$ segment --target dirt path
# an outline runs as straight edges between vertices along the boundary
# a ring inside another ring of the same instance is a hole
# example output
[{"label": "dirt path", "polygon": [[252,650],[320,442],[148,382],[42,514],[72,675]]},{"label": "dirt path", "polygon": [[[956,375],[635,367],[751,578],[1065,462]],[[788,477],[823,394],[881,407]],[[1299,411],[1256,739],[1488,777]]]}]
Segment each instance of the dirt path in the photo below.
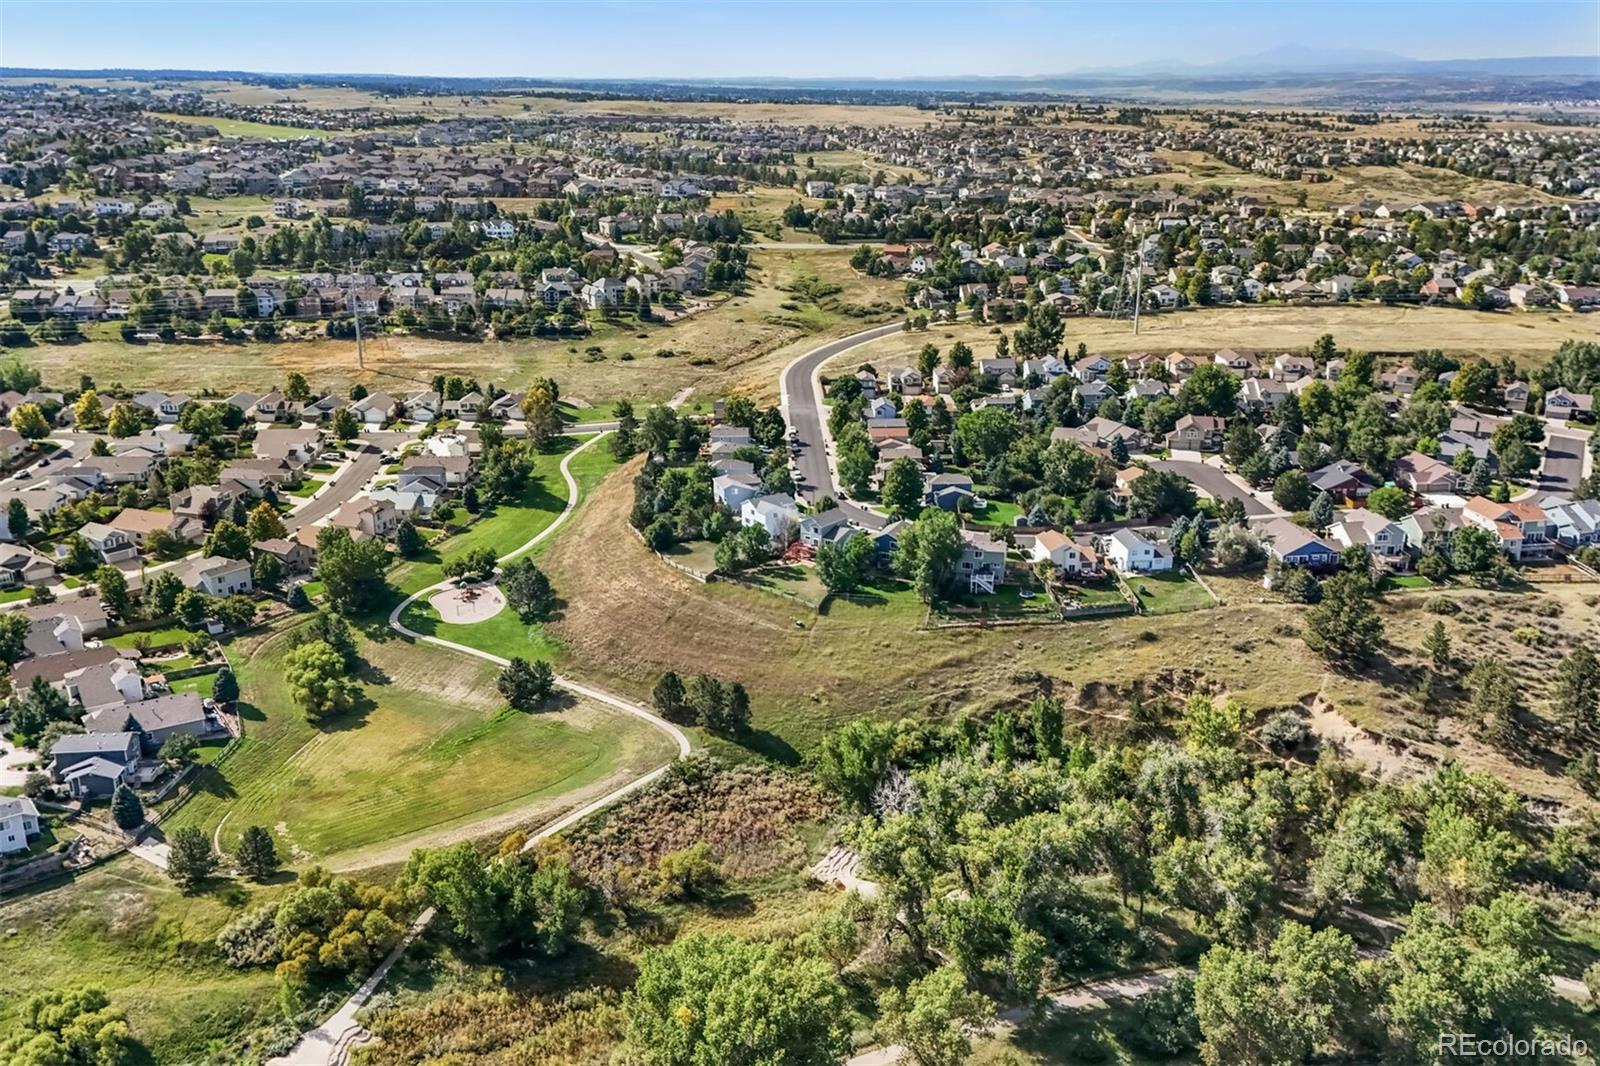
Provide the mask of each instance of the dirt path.
[{"label": "dirt path", "polygon": [[1379,777],[1385,779],[1403,779],[1427,773],[1428,765],[1405,749],[1396,749],[1345,718],[1319,693],[1310,704],[1308,711],[1310,728],[1326,748],[1341,755],[1366,764],[1374,769]]}]

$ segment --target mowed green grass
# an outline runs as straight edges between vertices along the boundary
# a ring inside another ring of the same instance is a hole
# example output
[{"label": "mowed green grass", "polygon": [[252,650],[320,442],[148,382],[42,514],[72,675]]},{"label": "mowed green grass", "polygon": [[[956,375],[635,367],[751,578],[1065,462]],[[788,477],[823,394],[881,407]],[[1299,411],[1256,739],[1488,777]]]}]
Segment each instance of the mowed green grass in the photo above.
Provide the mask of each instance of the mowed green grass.
[{"label": "mowed green grass", "polygon": [[1202,609],[1216,605],[1213,599],[1197,581],[1185,574],[1174,571],[1166,573],[1126,577],[1127,582],[1148,614],[1159,614]]},{"label": "mowed green grass", "polygon": [[[467,625],[442,622],[426,597],[413,603],[400,619],[409,628],[426,636],[434,636],[508,658],[555,659],[561,646],[540,624],[525,624],[517,613],[508,608],[482,622]],[[551,524],[564,506],[564,500],[546,504],[542,514],[529,514],[527,508],[503,508],[494,516],[441,546],[436,553],[443,560],[483,543],[505,555]],[[578,485],[580,503],[617,466],[606,438],[573,456],[569,469]],[[401,586],[413,592],[443,578],[439,563],[410,564]],[[566,488],[558,470],[560,455],[541,455],[539,465],[547,486]],[[555,538],[548,538],[529,552],[536,560]],[[557,468],[552,473],[542,470],[552,458]],[[478,539],[472,544],[466,542],[475,534]],[[421,585],[422,578],[437,574]]]},{"label": "mowed green grass", "polygon": [[[559,470],[563,457],[590,437],[560,437],[555,445],[535,458],[533,476],[516,499],[507,501],[463,531],[433,545],[424,557],[399,564],[391,573],[391,585],[409,595],[444,579],[443,565],[449,559],[486,546],[500,556],[515,550],[555,522],[567,503],[567,488]],[[599,441],[573,458],[570,469],[583,494],[600,481],[616,464],[606,440]]]},{"label": "mowed green grass", "polygon": [[224,895],[210,890],[189,898],[180,894],[160,871],[132,857],[123,857],[45,889],[0,902],[0,928],[8,932],[0,949],[0,1039],[18,1018],[29,995],[46,989],[90,985],[105,989],[115,1006],[125,1011],[135,1036],[143,1043],[152,1063],[205,1062],[243,1053],[243,1034],[280,1016],[272,969],[235,970],[225,965],[210,949],[216,933],[241,910],[267,899],[282,889],[245,886]]},{"label": "mowed green grass", "polygon": [[267,139],[293,140],[307,137],[328,138],[351,131],[317,129],[306,127],[286,126],[210,116],[200,116],[158,112],[147,112],[151,117],[193,125],[203,125],[215,127],[222,136]]},{"label": "mowed green grass", "polygon": [[395,639],[361,640],[363,704],[345,715],[320,725],[308,722],[292,700],[282,666],[292,640],[281,631],[261,641],[249,655],[236,655],[245,737],[230,754],[203,774],[199,793],[170,820],[169,827],[195,825],[210,833],[227,817],[220,841],[227,849],[250,824],[273,829],[282,852],[297,859],[324,858],[421,831],[467,822],[588,785],[613,771],[639,744],[646,728],[579,704],[566,710],[530,714],[510,711],[496,691],[494,665],[458,653]]}]

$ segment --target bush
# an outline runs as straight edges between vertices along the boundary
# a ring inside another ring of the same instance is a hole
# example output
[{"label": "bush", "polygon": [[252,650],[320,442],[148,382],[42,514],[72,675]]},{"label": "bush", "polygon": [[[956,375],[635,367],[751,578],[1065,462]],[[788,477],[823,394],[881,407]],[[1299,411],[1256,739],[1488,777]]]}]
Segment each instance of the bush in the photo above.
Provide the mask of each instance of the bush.
[{"label": "bush", "polygon": [[1460,612],[1460,605],[1454,600],[1441,596],[1434,596],[1425,601],[1424,608],[1427,612],[1440,615],[1454,615]]},{"label": "bush", "polygon": [[1299,749],[1310,738],[1310,729],[1299,714],[1291,710],[1282,710],[1271,715],[1262,726],[1261,739],[1272,749],[1282,754],[1289,754]]}]

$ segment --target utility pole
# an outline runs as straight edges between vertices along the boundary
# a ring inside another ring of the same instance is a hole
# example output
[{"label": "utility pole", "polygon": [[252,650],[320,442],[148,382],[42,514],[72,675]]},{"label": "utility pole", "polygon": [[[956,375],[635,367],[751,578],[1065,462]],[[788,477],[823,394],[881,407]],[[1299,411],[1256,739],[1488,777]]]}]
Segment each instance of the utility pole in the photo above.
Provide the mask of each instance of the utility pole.
[{"label": "utility pole", "polygon": [[1136,336],[1139,331],[1139,321],[1142,292],[1142,263],[1136,260],[1134,269],[1136,281],[1134,295],[1133,318],[1133,332]]},{"label": "utility pole", "polygon": [[364,370],[364,353],[359,306],[359,302],[355,296],[355,274],[353,258],[350,265],[351,283],[347,290],[347,301],[353,311],[356,343],[356,354],[358,370]]}]

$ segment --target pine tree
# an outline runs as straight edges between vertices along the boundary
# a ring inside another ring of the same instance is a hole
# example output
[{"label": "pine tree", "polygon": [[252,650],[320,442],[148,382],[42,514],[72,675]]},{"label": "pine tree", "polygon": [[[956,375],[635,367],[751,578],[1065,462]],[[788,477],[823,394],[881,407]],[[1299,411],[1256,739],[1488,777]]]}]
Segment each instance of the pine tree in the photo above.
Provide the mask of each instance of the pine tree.
[{"label": "pine tree", "polygon": [[684,711],[685,691],[681,678],[674,672],[668,671],[658,681],[653,690],[652,696],[653,704],[658,712],[669,719],[678,717]]},{"label": "pine tree", "polygon": [[137,794],[125,784],[119,784],[114,791],[111,804],[111,810],[113,818],[118,827],[126,831],[131,831],[142,825],[145,820],[144,808]]},{"label": "pine tree", "polygon": [[262,881],[269,877],[278,867],[280,862],[272,839],[266,828],[259,826],[250,826],[243,831],[234,853],[234,859],[241,872],[251,880]]},{"label": "pine tree", "polygon": [[1556,712],[1572,736],[1580,736],[1592,730],[1597,702],[1600,698],[1600,662],[1587,646],[1580,644],[1563,660],[1556,673],[1553,696]]},{"label": "pine tree", "polygon": [[1435,667],[1442,670],[1448,667],[1451,661],[1451,643],[1443,622],[1437,620],[1424,641],[1424,650],[1427,651]]}]

